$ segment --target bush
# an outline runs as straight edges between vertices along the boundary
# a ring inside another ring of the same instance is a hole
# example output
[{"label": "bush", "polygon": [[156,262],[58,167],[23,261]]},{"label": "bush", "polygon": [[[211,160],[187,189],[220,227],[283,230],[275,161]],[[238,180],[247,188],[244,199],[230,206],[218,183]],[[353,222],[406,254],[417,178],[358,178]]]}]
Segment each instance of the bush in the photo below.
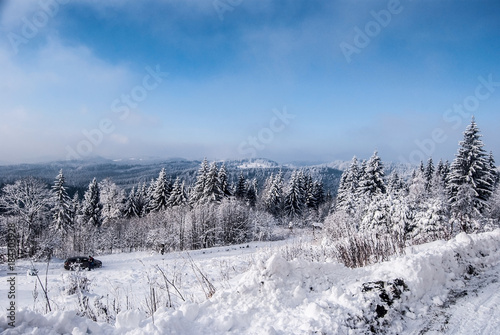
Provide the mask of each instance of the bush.
[{"label": "bush", "polygon": [[383,235],[363,233],[356,233],[339,240],[333,244],[333,250],[337,259],[346,266],[352,268],[361,267],[379,262],[389,260],[390,256],[404,254],[404,244],[400,238],[393,234],[385,234]]}]

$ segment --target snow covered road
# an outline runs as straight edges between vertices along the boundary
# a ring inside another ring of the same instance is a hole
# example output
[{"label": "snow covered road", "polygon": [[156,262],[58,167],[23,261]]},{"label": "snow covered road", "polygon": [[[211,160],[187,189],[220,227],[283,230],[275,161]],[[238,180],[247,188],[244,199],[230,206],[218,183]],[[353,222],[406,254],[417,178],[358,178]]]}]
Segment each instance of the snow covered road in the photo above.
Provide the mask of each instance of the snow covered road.
[{"label": "snow covered road", "polygon": [[461,292],[461,297],[456,299],[443,313],[439,324],[435,322],[426,334],[442,334],[457,335],[480,334],[498,334],[500,331],[500,265],[496,265],[476,278],[472,278],[466,290]]}]

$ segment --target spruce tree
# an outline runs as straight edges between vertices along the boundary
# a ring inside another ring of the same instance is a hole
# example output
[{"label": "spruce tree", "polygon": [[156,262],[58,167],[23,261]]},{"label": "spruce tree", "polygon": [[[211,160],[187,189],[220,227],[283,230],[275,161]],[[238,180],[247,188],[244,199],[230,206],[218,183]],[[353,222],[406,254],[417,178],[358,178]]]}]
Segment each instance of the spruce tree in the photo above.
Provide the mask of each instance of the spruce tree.
[{"label": "spruce tree", "polygon": [[318,207],[325,203],[325,199],[324,186],[322,181],[314,181],[313,186],[313,191],[314,197],[316,201]]},{"label": "spruce tree", "polygon": [[432,185],[432,181],[435,169],[434,166],[432,158],[429,158],[425,170],[424,175],[426,182],[426,190],[429,191]]},{"label": "spruce tree", "polygon": [[255,207],[257,200],[257,179],[255,178],[248,183],[246,195],[246,200],[249,206],[254,207]]},{"label": "spruce tree", "polygon": [[265,198],[265,205],[268,212],[276,217],[280,217],[282,213],[283,203],[283,182],[282,171],[280,170],[278,174],[274,177],[270,184],[269,189]]},{"label": "spruce tree", "polygon": [[143,213],[143,215],[145,215],[153,210],[154,206],[154,196],[156,184],[156,181],[153,177],[150,181],[148,186],[146,190],[145,199],[145,205],[146,203]]},{"label": "spruce tree", "polygon": [[147,184],[144,182],[138,186],[137,190],[135,194],[135,200],[134,200],[138,217],[142,217],[146,215],[149,210],[149,197]]},{"label": "spruce tree", "polygon": [[336,209],[337,211],[342,210],[348,213],[352,213],[356,206],[353,200],[357,197],[360,175],[357,157],[353,156],[352,160],[349,168],[343,172],[340,182],[337,194]]},{"label": "spruce tree", "polygon": [[181,182],[179,177],[177,177],[174,183],[174,185],[168,202],[169,206],[173,207],[180,206],[187,204],[187,197],[185,191],[185,187],[184,182]]},{"label": "spruce tree", "polygon": [[213,162],[210,166],[209,170],[206,176],[205,185],[203,195],[203,199],[207,202],[220,202],[223,196],[221,186],[218,178],[219,174],[218,168],[216,162]]},{"label": "spruce tree", "polygon": [[489,181],[493,188],[494,190],[497,185],[499,180],[499,174],[492,152],[490,151],[488,158],[488,162],[490,174]]},{"label": "spruce tree", "polygon": [[83,222],[100,229],[103,221],[102,218],[102,205],[100,201],[100,192],[98,184],[96,178],[94,178],[88,187],[87,191],[85,192],[82,207],[82,214]]},{"label": "spruce tree", "polygon": [[192,205],[194,205],[202,200],[203,198],[205,187],[206,180],[208,172],[208,162],[206,158],[205,158],[201,164],[197,174],[197,176],[195,184],[190,195],[190,201]]},{"label": "spruce tree", "polygon": [[236,198],[242,200],[245,198],[246,194],[247,187],[246,186],[246,180],[244,176],[242,171],[240,171],[240,175],[239,175],[234,194]]},{"label": "spruce tree", "polygon": [[388,179],[387,188],[387,192],[391,194],[392,195],[396,196],[400,194],[404,191],[404,183],[403,181],[397,172],[397,171],[394,170],[390,175]]},{"label": "spruce tree", "polygon": [[99,183],[100,197],[101,204],[103,205],[102,215],[104,220],[103,223],[106,224],[111,220],[119,218],[123,212],[123,205],[126,199],[124,191],[119,188],[111,179],[106,178]]},{"label": "spruce tree", "polygon": [[52,187],[52,194],[53,206],[52,211],[53,225],[53,229],[58,233],[65,235],[69,232],[73,224],[71,212],[71,200],[68,195],[65,186],[65,178],[61,169]]},{"label": "spruce tree", "polygon": [[222,164],[221,169],[220,167],[218,176],[221,193],[224,198],[230,197],[232,194],[229,186],[227,174],[227,170],[225,164]]},{"label": "spruce tree", "polygon": [[138,213],[136,201],[136,196],[135,187],[133,187],[129,193],[124,206],[124,215],[126,218],[130,218],[134,217],[139,216]]},{"label": "spruce tree", "polygon": [[363,169],[358,188],[361,196],[365,196],[369,199],[376,195],[383,194],[386,192],[386,188],[384,178],[384,168],[381,160],[378,156],[377,150],[375,151],[371,158],[367,161]]},{"label": "spruce tree", "polygon": [[284,206],[285,214],[292,219],[296,219],[302,216],[305,200],[303,197],[304,192],[302,184],[300,180],[300,173],[294,171],[290,180],[288,190],[285,197],[284,202]]},{"label": "spruce tree", "polygon": [[470,125],[465,129],[463,141],[459,142],[459,148],[448,175],[448,185],[449,199],[453,214],[458,218],[462,220],[461,224],[466,227],[471,213],[479,214],[486,208],[487,202],[492,193],[493,187],[491,180],[491,171],[489,162],[483,147],[484,146],[475,121],[473,117]]},{"label": "spruce tree", "polygon": [[167,178],[166,172],[164,168],[162,168],[156,181],[153,192],[152,199],[151,209],[154,211],[160,211],[165,210],[168,206],[168,202],[172,188],[170,182]]}]

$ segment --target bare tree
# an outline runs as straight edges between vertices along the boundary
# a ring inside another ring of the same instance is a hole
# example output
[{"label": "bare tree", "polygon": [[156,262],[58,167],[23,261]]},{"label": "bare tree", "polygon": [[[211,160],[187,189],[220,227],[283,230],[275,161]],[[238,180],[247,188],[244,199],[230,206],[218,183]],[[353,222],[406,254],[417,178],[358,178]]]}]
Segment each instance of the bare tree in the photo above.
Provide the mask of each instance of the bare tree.
[{"label": "bare tree", "polygon": [[41,233],[43,227],[44,213],[48,208],[50,200],[50,193],[45,183],[33,177],[26,177],[12,184],[4,186],[0,198],[0,207],[2,207],[6,214],[17,218],[18,255],[23,256],[27,254],[32,257],[36,251],[36,239]]}]

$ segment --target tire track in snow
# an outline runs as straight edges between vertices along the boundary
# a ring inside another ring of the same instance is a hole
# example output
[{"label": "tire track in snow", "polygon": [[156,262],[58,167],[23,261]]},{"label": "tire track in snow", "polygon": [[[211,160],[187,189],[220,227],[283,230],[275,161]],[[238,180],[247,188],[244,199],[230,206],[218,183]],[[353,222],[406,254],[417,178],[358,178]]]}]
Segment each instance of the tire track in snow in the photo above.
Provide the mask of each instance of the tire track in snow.
[{"label": "tire track in snow", "polygon": [[419,334],[437,334],[464,335],[475,334],[477,335],[500,334],[500,328],[500,286],[499,278],[500,272],[500,263],[482,273],[477,277],[471,278],[465,291],[458,292],[459,296],[455,298],[451,297],[450,305],[446,309],[436,313],[437,314],[432,320]]}]

